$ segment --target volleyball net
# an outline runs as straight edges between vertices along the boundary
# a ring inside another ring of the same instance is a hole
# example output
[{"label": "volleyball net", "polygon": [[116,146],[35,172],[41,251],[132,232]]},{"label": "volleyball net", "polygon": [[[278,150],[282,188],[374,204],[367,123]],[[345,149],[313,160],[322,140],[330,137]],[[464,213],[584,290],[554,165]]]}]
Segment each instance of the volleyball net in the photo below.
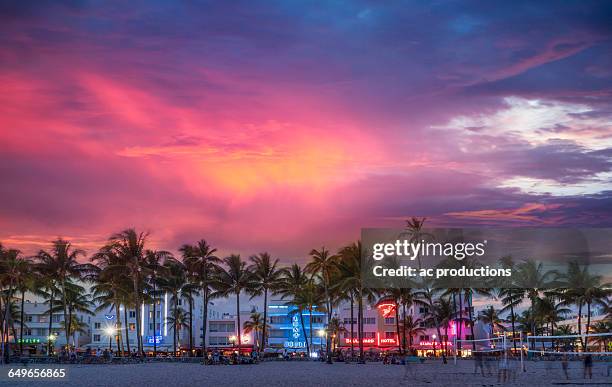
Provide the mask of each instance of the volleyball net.
[{"label": "volleyball net", "polygon": [[480,339],[455,339],[453,347],[454,349],[454,362],[457,363],[457,358],[466,355],[476,358],[486,356],[490,356],[499,357],[505,361],[507,361],[507,356],[515,344],[513,342],[512,338],[508,338],[504,335]]},{"label": "volleyball net", "polygon": [[530,357],[539,356],[553,357],[558,356],[592,355],[601,356],[612,356],[612,331],[605,333],[590,333],[566,335],[549,336],[527,336],[526,347]]}]

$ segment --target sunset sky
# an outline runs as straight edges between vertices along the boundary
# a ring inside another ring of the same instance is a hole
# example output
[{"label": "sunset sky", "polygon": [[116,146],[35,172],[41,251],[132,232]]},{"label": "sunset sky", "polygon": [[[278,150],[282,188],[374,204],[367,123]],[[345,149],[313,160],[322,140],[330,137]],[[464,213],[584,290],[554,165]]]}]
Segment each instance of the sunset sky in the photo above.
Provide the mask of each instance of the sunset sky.
[{"label": "sunset sky", "polygon": [[204,238],[223,252],[247,255],[263,251],[288,261],[304,258],[310,249],[325,246],[334,249],[359,237],[361,227],[402,227],[407,216],[426,216],[431,226],[500,225],[563,226],[576,225],[612,226],[612,4],[608,2],[414,2],[392,5],[371,1],[329,2],[241,2],[133,2],[134,8],[91,1],[46,2],[1,2],[0,6],[0,242],[30,254],[60,235],[91,253],[112,233],[128,227],[151,231],[151,247],[175,250],[180,244]]}]

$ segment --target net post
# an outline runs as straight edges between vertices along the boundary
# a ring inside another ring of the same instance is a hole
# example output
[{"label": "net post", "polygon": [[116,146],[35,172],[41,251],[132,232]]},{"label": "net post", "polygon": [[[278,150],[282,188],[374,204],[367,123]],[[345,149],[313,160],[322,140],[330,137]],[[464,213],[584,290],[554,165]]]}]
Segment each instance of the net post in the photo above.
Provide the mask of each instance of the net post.
[{"label": "net post", "polygon": [[502,342],[504,358],[504,365],[507,365],[508,360],[507,357],[507,352],[506,337],[505,333],[504,333]]},{"label": "net post", "polygon": [[520,348],[520,360],[521,368],[523,372],[526,372],[523,355],[523,347],[522,332],[519,332]]}]

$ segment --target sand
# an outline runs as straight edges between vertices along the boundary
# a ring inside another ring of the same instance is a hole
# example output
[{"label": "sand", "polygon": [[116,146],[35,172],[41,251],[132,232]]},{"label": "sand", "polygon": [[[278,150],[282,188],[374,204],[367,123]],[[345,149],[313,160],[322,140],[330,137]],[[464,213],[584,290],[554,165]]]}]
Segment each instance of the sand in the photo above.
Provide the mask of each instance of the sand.
[{"label": "sand", "polygon": [[9,367],[2,367],[0,385],[13,386],[61,385],[80,386],[190,386],[323,386],[327,385],[342,386],[403,385],[410,386],[528,386],[582,385],[595,386],[612,385],[612,376],[606,376],[607,364],[596,363],[593,372],[593,379],[582,379],[582,364],[578,362],[570,362],[570,381],[565,379],[559,362],[526,362],[527,372],[517,372],[516,380],[500,384],[497,379],[497,370],[492,367],[493,376],[474,375],[474,363],[468,360],[444,365],[439,360],[429,361],[423,364],[412,364],[408,370],[402,365],[384,365],[380,363],[371,363],[363,365],[338,363],[331,365],[319,362],[293,361],[270,361],[255,365],[225,366],[203,366],[198,364],[176,363],[159,363],[116,365],[66,365],[68,379],[61,382],[41,381],[8,381],[6,377]]}]

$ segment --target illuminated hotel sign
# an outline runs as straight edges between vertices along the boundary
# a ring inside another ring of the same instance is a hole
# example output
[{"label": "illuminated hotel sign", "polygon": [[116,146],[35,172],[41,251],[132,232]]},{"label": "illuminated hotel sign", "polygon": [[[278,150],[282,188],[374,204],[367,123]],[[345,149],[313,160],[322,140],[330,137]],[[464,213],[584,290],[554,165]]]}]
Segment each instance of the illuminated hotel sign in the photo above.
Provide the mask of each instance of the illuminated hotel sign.
[{"label": "illuminated hotel sign", "polygon": [[420,341],[419,344],[421,346],[428,346],[433,347],[434,345],[439,346],[443,345],[442,346],[446,345],[447,346],[451,346],[453,345],[452,342],[442,342],[442,343],[435,341],[434,342],[430,341]]},{"label": "illuminated hotel sign", "polygon": [[19,339],[18,338],[17,343],[30,344],[38,344],[42,341],[40,339],[36,338],[25,338],[23,339]]},{"label": "illuminated hotel sign", "polygon": [[[357,344],[359,343],[359,339],[355,338],[355,339],[348,338],[344,341],[348,344],[352,344],[350,343]],[[364,344],[373,344],[375,343],[375,339],[373,338],[364,338],[363,341]]]},{"label": "illuminated hotel sign", "polygon": [[[374,338],[365,338],[362,340],[364,344],[375,344],[379,346],[382,345],[394,345],[397,343],[396,339],[392,338],[380,338],[380,334],[378,332],[377,335],[376,339]],[[352,339],[350,338],[346,338],[345,341],[346,344],[359,344],[359,339],[357,338]]]},{"label": "illuminated hotel sign", "polygon": [[297,315],[293,315],[291,319],[291,336],[293,340],[287,341],[284,342],[284,348],[305,348],[306,346],[305,341],[298,341],[301,336],[300,331],[300,326],[299,319]]},{"label": "illuminated hotel sign", "polygon": [[146,336],[146,342],[149,344],[154,344],[154,340],[155,340],[155,344],[159,344],[163,343],[163,336],[159,335],[157,336]]},{"label": "illuminated hotel sign", "polygon": [[382,303],[377,306],[377,307],[379,311],[380,311],[384,318],[391,317],[395,311],[396,305],[395,303]]}]

